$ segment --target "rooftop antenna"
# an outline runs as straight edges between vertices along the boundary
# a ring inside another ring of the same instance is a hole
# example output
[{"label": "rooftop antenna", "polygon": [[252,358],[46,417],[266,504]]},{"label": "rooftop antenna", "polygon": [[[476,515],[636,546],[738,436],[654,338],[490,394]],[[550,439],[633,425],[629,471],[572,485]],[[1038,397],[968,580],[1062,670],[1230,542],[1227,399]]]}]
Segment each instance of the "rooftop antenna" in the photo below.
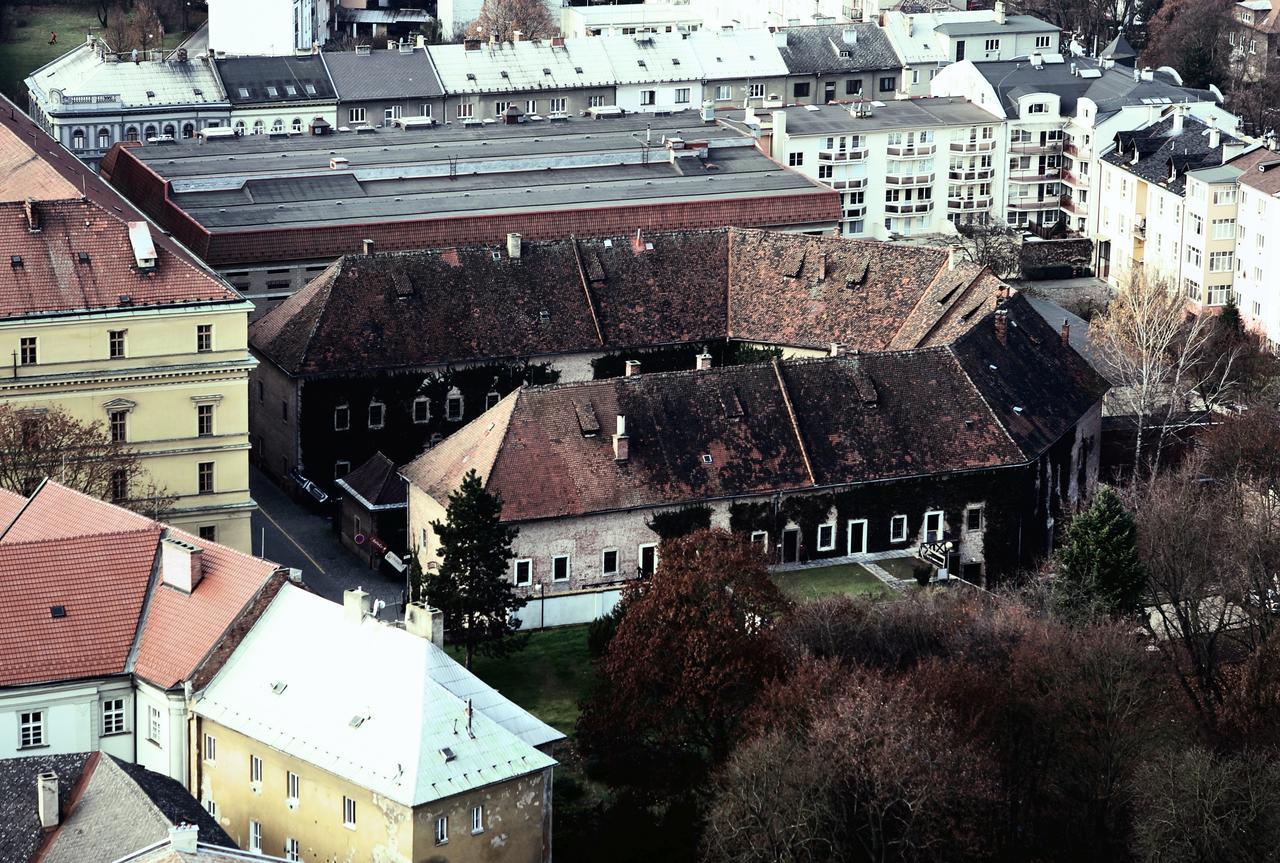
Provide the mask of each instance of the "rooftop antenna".
[{"label": "rooftop antenna", "polygon": [[472,700],[468,697],[466,704],[465,712],[466,716],[467,732],[470,738],[474,739],[475,735],[472,728],[473,709],[472,704]]}]

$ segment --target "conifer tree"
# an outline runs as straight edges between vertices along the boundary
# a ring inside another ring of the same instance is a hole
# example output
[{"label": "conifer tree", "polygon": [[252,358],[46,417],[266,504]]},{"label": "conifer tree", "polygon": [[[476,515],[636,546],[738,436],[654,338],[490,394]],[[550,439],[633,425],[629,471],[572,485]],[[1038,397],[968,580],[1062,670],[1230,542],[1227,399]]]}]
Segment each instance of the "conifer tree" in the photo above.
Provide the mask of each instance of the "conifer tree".
[{"label": "conifer tree", "polygon": [[1111,615],[1134,615],[1141,610],[1145,579],[1137,551],[1137,532],[1134,519],[1112,488],[1103,487],[1094,498],[1090,506],[1075,517],[1068,528],[1066,542],[1059,554],[1059,576],[1065,593],[1072,599],[1094,605]]}]

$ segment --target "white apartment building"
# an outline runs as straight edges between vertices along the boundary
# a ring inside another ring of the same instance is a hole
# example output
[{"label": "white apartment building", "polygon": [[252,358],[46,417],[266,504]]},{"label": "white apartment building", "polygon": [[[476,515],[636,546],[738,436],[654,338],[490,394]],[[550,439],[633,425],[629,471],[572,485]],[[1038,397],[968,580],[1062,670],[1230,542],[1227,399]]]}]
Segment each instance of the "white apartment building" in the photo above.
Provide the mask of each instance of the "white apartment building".
[{"label": "white apartment building", "polygon": [[1237,259],[1235,289],[1236,301],[1242,315],[1251,327],[1265,335],[1273,350],[1280,349],[1280,154],[1265,148],[1257,148],[1233,160],[1227,167],[1239,171],[1236,181],[1238,186],[1236,255]]},{"label": "white apartment building", "polygon": [[208,45],[222,55],[287,55],[297,50],[307,50],[317,43],[323,45],[328,38],[334,9],[339,4],[314,0],[211,0],[208,4]]},{"label": "white apartment building", "polygon": [[1177,102],[1191,115],[1214,123],[1226,134],[1238,129],[1238,118],[1226,111],[1212,92],[1182,87],[1175,73],[1141,71],[1080,56],[1069,58],[1056,54],[1042,54],[1025,61],[975,63],[968,60],[946,66],[935,78],[931,87],[934,96],[968,96],[973,102],[1004,122],[1009,163],[1006,177],[997,192],[1009,223],[1047,233],[1065,219],[1068,232],[1091,236],[1096,232],[1098,211],[1093,202],[1100,155],[1119,132],[1144,128],[1168,115]]},{"label": "white apartment building", "polygon": [[841,192],[843,204],[842,235],[878,239],[953,231],[953,224],[982,221],[997,213],[995,191],[1001,181],[1004,150],[999,126],[988,113],[960,98],[876,102],[866,101],[843,105],[796,107],[773,111],[767,130],[752,112],[745,123],[765,141],[767,131],[773,158]]},{"label": "white apartment building", "polygon": [[1190,308],[1197,310],[1225,305],[1233,292],[1237,225],[1237,169],[1223,163],[1243,151],[1243,143],[1177,110],[1172,116],[1145,129],[1118,133],[1113,146],[1101,158],[1099,168],[1099,222],[1097,233],[1099,276],[1119,286],[1138,270],[1176,286],[1186,297]]},{"label": "white apartment building", "polygon": [[560,11],[561,34],[568,38],[593,36],[632,35],[647,33],[690,33],[702,29],[703,17],[702,12],[689,4],[629,3],[614,5],[565,6]]}]

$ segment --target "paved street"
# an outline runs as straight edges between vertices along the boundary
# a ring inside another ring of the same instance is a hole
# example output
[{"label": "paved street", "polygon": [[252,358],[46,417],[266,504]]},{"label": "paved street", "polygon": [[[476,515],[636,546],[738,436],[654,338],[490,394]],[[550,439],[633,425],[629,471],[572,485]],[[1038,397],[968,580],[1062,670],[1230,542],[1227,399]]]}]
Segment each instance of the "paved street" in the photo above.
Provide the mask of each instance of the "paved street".
[{"label": "paved street", "polygon": [[251,492],[259,507],[253,516],[253,552],[284,566],[300,569],[305,583],[319,595],[341,603],[343,590],[360,586],[374,597],[394,606],[401,601],[403,585],[367,568],[342,546],[328,520],[296,503],[265,475],[251,465]]}]

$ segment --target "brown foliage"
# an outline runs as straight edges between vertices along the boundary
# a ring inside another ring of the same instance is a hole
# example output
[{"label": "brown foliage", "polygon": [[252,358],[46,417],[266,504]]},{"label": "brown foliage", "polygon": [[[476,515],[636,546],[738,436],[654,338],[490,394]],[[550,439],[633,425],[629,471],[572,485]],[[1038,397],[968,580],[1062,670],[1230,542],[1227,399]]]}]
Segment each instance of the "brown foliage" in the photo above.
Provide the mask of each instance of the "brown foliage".
[{"label": "brown foliage", "polygon": [[1227,32],[1230,25],[1233,0],[1166,0],[1148,25],[1149,40],[1142,56],[1143,64],[1153,67],[1170,66],[1178,70],[1186,86],[1203,88],[1211,84],[1222,84],[1226,79],[1230,48],[1227,39]]},{"label": "brown foliage", "polygon": [[487,40],[496,35],[498,42],[513,42],[515,32],[520,31],[524,40],[549,38],[559,31],[542,0],[484,0],[479,17],[467,27],[468,37]]}]

